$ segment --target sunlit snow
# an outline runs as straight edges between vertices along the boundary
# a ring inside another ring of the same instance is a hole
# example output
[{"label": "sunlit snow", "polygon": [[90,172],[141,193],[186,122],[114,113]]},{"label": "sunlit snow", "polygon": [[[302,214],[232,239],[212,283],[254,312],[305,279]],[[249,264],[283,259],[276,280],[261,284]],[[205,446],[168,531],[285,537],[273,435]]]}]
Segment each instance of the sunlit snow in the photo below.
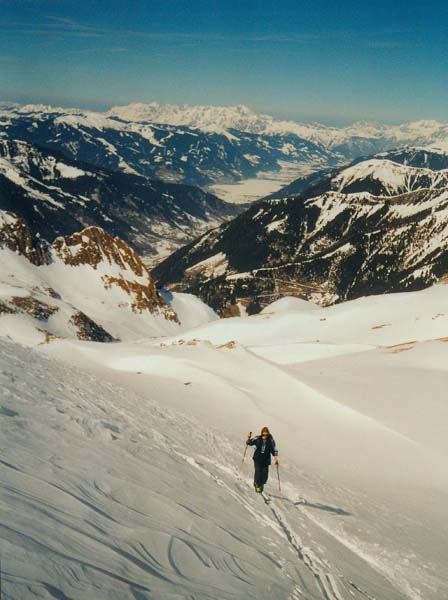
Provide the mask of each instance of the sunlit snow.
[{"label": "sunlit snow", "polygon": [[[2,446],[0,502],[5,517],[1,534],[3,589],[6,598],[91,598],[95,600],[133,598],[254,598],[343,600],[373,598],[384,600],[443,600],[448,594],[445,572],[448,556],[446,452],[448,336],[448,287],[441,285],[419,292],[370,297],[323,309],[296,299],[283,299],[254,317],[215,320],[172,338],[156,338],[112,344],[56,340],[29,350],[10,341],[0,341]],[[250,455],[241,465],[246,432],[268,424],[280,449],[281,494],[273,467],[264,499],[252,491]],[[174,301],[180,311],[183,296]]]}]

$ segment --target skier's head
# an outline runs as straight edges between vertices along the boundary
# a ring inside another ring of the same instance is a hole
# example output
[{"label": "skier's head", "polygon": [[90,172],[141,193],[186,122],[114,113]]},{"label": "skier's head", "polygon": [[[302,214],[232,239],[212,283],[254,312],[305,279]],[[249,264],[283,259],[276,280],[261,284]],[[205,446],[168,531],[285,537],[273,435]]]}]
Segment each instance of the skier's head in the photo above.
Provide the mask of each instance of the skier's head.
[{"label": "skier's head", "polygon": [[268,438],[270,436],[270,432],[268,428],[269,427],[263,427],[261,430],[261,437],[264,438]]}]

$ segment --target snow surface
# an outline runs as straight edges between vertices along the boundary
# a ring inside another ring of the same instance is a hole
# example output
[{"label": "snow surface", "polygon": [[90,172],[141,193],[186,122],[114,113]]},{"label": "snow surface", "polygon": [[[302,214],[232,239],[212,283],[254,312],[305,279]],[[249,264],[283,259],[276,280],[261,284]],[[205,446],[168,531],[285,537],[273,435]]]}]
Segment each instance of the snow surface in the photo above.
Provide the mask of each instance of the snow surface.
[{"label": "snow surface", "polygon": [[175,292],[170,292],[162,290],[162,295],[169,306],[173,308],[180,322],[182,329],[187,330],[218,319],[218,315],[207,305],[194,295],[185,293]]},{"label": "snow surface", "polygon": [[281,179],[250,178],[231,184],[216,184],[209,187],[208,190],[227,202],[242,204],[256,200],[277,191],[282,187],[283,183]]},{"label": "snow surface", "polygon": [[286,296],[272,303],[267,307],[261,311],[261,314],[274,314],[288,312],[294,312],[298,311],[300,312],[312,310],[317,310],[321,307],[313,303],[296,297],[290,297]]},{"label": "snow surface", "polygon": [[291,162],[279,161],[279,170],[272,172],[262,172],[258,174],[256,178],[252,178],[244,179],[235,183],[223,184],[217,184],[209,186],[208,190],[227,202],[236,203],[246,203],[254,201],[269,195],[279,190],[284,186],[288,184],[296,178],[308,175],[322,167],[317,159],[314,163],[292,160]]},{"label": "snow surface", "polygon": [[[0,535],[4,597],[9,600],[36,598],[105,599],[203,599],[444,600],[448,595],[446,568],[448,559],[447,386],[448,374],[448,287],[440,285],[421,292],[369,297],[326,308],[284,299],[254,317],[215,320],[176,337],[137,340],[112,344],[59,340],[31,349],[0,339],[0,422],[2,442],[0,504],[3,515]],[[252,492],[250,451],[241,465],[246,431],[258,432],[262,425],[270,426],[280,450],[281,493],[272,467],[264,498]]]},{"label": "snow surface", "polygon": [[81,169],[72,166],[66,165],[63,163],[59,162],[56,166],[62,178],[66,178],[75,179],[81,176],[86,175],[86,172]]},{"label": "snow surface", "polygon": [[226,270],[228,266],[228,260],[226,256],[222,251],[212,256],[197,263],[191,267],[186,270],[187,274],[190,271],[202,271],[203,275],[210,278],[219,276],[225,274]]}]

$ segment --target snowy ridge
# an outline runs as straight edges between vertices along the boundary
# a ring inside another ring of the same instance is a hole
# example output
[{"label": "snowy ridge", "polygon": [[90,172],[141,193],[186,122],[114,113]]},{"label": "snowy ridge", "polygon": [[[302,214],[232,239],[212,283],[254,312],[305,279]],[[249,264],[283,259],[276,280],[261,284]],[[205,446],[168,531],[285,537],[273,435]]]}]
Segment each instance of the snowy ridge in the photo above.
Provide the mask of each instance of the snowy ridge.
[{"label": "snowy ridge", "polygon": [[446,187],[446,179],[448,171],[448,156],[442,152],[432,149],[407,146],[389,151],[379,153],[368,159],[357,159],[347,167],[328,168],[309,174],[305,174],[265,197],[265,199],[277,199],[295,197],[310,198],[331,190],[347,193],[364,191],[378,196],[385,195],[393,196],[420,189],[441,188]]},{"label": "snowy ridge", "polygon": [[411,167],[388,160],[374,158],[356,164],[340,172],[331,182],[338,192],[346,192],[356,186],[361,186],[363,181],[370,180],[378,183],[381,187],[381,191],[387,195],[394,196],[424,188],[448,188],[448,170],[440,171]]},{"label": "snowy ridge", "polygon": [[256,113],[244,105],[232,106],[201,106],[162,104],[154,102],[146,104],[138,103],[113,107],[106,113],[130,121],[146,121],[213,130],[234,129],[252,133],[270,135],[283,134],[281,135],[293,134],[326,147],[338,147],[356,138],[376,140],[387,138],[395,141],[395,145],[430,143],[434,139],[448,139],[448,124],[432,120],[424,120],[393,126],[380,125],[366,122],[358,122],[343,128],[324,126],[320,124],[306,124],[276,119],[269,115]]}]

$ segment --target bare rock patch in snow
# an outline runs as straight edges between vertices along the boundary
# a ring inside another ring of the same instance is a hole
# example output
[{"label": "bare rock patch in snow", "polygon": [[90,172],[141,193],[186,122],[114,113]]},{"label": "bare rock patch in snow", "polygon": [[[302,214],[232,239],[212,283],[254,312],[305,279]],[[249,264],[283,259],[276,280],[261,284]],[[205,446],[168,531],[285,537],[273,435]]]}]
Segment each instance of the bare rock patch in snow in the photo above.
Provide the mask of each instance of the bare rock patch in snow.
[{"label": "bare rock patch in snow", "polygon": [[76,327],[78,340],[93,341],[107,343],[115,341],[117,340],[100,326],[93,321],[86,315],[78,310],[70,319],[69,322]]}]

